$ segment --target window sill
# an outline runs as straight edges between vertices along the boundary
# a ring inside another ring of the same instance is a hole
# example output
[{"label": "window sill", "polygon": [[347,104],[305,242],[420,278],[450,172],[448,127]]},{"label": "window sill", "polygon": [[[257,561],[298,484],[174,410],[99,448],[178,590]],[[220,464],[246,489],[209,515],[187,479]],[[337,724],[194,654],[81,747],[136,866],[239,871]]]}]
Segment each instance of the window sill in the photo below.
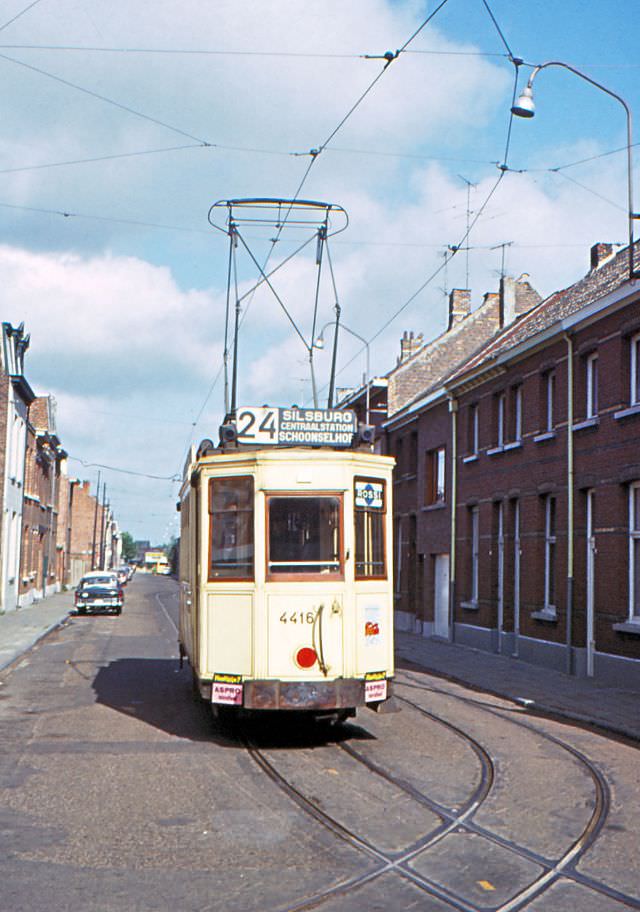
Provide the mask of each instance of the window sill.
[{"label": "window sill", "polygon": [[531,619],[552,623],[556,623],[558,619],[555,610],[549,609],[542,609],[542,610],[533,612],[531,615]]},{"label": "window sill", "polygon": [[574,432],[583,430],[591,428],[597,428],[600,422],[599,417],[595,416],[574,424],[572,429]]},{"label": "window sill", "polygon": [[612,629],[616,632],[626,633],[638,636],[640,636],[640,619],[614,624]]},{"label": "window sill", "polygon": [[503,444],[504,445],[497,446],[491,449],[487,450],[487,455],[491,456],[517,449],[522,448],[522,441],[518,440]]},{"label": "window sill", "polygon": [[614,417],[615,420],[619,420],[627,418],[636,415],[640,415],[640,402],[639,404],[635,404],[629,407],[615,412]]},{"label": "window sill", "polygon": [[442,510],[447,506],[446,501],[439,501],[432,504],[425,505],[422,510],[426,512]]},{"label": "window sill", "polygon": [[477,454],[472,454],[474,455],[469,455],[462,458],[462,462],[465,464],[472,463],[478,461],[478,457],[479,458]]},{"label": "window sill", "polygon": [[533,439],[535,443],[540,443],[555,439],[556,437],[556,431],[548,431],[543,433],[536,435]]},{"label": "window sill", "polygon": [[468,601],[466,602],[460,602],[460,606],[463,610],[470,611],[479,611],[479,606],[477,601]]}]

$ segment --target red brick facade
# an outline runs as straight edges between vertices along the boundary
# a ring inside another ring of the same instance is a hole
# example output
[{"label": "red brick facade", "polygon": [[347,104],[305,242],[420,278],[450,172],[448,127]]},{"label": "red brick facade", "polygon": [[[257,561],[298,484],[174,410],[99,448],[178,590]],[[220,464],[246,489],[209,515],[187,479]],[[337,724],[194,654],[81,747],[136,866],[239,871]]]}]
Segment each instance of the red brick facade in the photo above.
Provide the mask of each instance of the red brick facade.
[{"label": "red brick facade", "polygon": [[[640,684],[640,292],[628,280],[627,250],[602,263],[597,250],[593,269],[583,280],[519,315],[479,351],[387,423],[387,447],[399,459],[395,483],[396,559],[399,565],[396,590],[400,621],[429,635],[444,635],[478,647],[515,655],[580,673]],[[442,573],[435,573],[438,556],[448,555],[450,578],[448,606],[442,602]],[[444,496],[437,496],[437,472],[444,470]]]}]

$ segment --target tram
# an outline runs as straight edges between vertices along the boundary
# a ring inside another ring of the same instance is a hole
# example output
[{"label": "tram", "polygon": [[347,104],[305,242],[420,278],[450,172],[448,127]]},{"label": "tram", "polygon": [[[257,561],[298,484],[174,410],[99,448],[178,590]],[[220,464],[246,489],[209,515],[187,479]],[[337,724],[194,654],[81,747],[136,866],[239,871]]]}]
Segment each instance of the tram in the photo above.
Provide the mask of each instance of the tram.
[{"label": "tram", "polygon": [[380,711],[389,710],[394,669],[392,567],[392,458],[374,453],[369,433],[359,431],[354,412],[337,410],[270,409],[238,408],[237,418],[222,425],[218,445],[207,439],[191,451],[185,466],[178,508],[181,516],[179,648],[191,665],[196,693],[217,711],[232,706],[238,711],[302,711],[345,719],[364,706]]}]

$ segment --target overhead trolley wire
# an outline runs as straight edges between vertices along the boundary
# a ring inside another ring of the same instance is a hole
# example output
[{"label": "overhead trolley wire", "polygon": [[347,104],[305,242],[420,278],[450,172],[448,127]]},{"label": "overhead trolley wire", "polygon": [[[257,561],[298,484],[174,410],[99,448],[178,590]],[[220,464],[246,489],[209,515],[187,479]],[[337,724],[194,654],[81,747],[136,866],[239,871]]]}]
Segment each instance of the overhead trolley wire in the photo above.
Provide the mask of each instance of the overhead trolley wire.
[{"label": "overhead trolley wire", "polygon": [[[272,240],[270,249],[261,268],[247,247],[250,256],[264,278],[267,264],[287,222],[293,205],[299,197],[302,190],[317,159],[369,94],[393,61],[397,59],[432,20],[435,16],[446,4],[449,0],[442,0],[436,8],[421,24],[395,53],[388,52],[378,58],[386,60],[384,66],[338,124],[319,147],[311,149],[308,153],[310,160],[299,183],[288,210],[283,220],[279,225],[275,236]],[[308,348],[307,343],[283,304],[280,302],[296,331]],[[246,317],[250,301],[241,319]],[[369,59],[373,59],[373,55],[365,55]],[[246,247],[244,240],[240,237],[244,246]]]},{"label": "overhead trolley wire", "polygon": [[[418,288],[411,295],[384,323],[368,340],[369,344],[381,335],[395,320],[432,282],[446,267],[451,260],[464,246],[472,231],[509,170],[508,164],[513,118],[513,114],[510,110],[505,147],[504,160],[498,167],[500,171],[498,177],[458,243],[450,247],[451,256],[445,258]],[[494,24],[516,70],[513,93],[514,101],[517,88],[518,69],[522,62],[519,58],[514,58],[510,48],[486,0],[482,1]],[[360,352],[360,350],[341,368],[341,372],[352,363]],[[440,10],[442,3],[434,12]]]},{"label": "overhead trolley wire", "polygon": [[33,0],[29,5],[24,8],[10,19],[0,26],[0,31],[2,31],[13,23],[38,4],[42,0]]},{"label": "overhead trolley wire", "polygon": [[57,162],[53,162],[7,168],[0,168],[0,174],[8,174],[29,171],[91,163],[127,158],[138,157],[170,152],[207,148],[212,148],[209,144],[198,142],[183,145],[111,154]]},{"label": "overhead trolley wire", "polygon": [[192,233],[209,234],[209,232],[205,229],[186,227],[159,223],[147,222],[139,220],[125,219],[91,214],[77,213],[77,212],[29,206],[0,202],[0,208],[45,214],[58,216],[66,218],[76,218],[143,227],[150,228]]},{"label": "overhead trolley wire", "polygon": [[481,0],[484,6],[493,23],[500,38],[507,52],[509,57],[512,61],[515,59],[512,51],[506,39],[504,34],[497,21],[487,1],[488,0]]},{"label": "overhead trolley wire", "polygon": [[94,467],[129,475],[162,481],[169,481],[173,482],[179,480],[179,476],[175,474],[168,476],[162,476],[118,467],[87,461],[75,456],[68,455],[68,458],[79,463],[86,468]]},{"label": "overhead trolley wire", "polygon": [[[197,56],[221,56],[266,57],[310,59],[371,59],[371,55],[354,52],[347,53],[271,51],[210,49],[122,47],[66,45],[13,44],[0,44],[0,49],[12,51],[50,51],[142,55]],[[425,48],[405,52],[418,55],[484,57],[504,57],[509,55],[495,52],[438,50]]]},{"label": "overhead trolley wire", "polygon": [[626,208],[613,201],[579,181],[560,171],[552,168],[549,173],[554,174],[575,185],[613,207],[621,211],[627,212]]},{"label": "overhead trolley wire", "polygon": [[[458,243],[450,248],[452,255],[448,261],[450,262],[453,257],[461,250],[475,225],[482,215],[486,207],[497,190],[505,175],[505,171],[501,171],[498,177],[468,227]],[[434,271],[421,285],[387,320],[373,336],[369,340],[370,343],[380,336],[388,327],[415,299],[436,277],[444,268],[444,263],[441,263]]]},{"label": "overhead trolley wire", "polygon": [[65,86],[99,100],[144,120],[167,129],[177,134],[193,140],[204,146],[211,146],[215,144],[161,120],[101,94],[42,69],[4,54],[0,53],[0,58],[14,64],[25,68]]}]

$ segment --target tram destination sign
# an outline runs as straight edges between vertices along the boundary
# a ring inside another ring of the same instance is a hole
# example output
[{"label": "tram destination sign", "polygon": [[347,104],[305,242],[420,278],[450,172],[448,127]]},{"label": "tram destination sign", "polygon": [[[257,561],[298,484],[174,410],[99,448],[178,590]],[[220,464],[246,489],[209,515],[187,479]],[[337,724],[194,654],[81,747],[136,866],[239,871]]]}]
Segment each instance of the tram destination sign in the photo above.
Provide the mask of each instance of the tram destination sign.
[{"label": "tram destination sign", "polygon": [[283,446],[317,446],[350,447],[357,429],[357,419],[354,411],[347,410],[257,407],[243,407],[238,410],[236,422],[238,443],[243,444]]}]

